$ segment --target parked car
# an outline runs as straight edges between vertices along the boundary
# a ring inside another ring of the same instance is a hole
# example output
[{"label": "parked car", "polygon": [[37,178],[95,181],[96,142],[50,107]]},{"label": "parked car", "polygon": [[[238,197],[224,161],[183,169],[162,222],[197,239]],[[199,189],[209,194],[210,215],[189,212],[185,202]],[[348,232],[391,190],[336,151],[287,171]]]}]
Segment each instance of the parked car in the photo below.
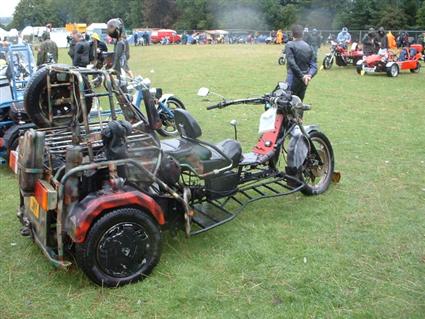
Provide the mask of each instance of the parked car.
[{"label": "parked car", "polygon": [[173,44],[182,42],[181,41],[181,37],[176,31],[168,29],[162,29],[160,30],[152,31],[151,36],[151,42],[155,44],[160,43],[166,38],[168,38],[168,43]]}]

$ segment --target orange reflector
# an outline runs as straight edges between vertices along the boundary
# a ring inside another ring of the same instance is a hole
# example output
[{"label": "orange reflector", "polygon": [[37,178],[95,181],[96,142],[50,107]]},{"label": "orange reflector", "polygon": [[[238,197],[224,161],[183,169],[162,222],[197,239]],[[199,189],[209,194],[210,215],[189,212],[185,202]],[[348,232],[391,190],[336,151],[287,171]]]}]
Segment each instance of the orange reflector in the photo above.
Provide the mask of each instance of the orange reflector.
[{"label": "orange reflector", "polygon": [[18,152],[16,151],[11,151],[9,154],[9,166],[12,171],[16,174],[18,173],[18,162],[17,160],[18,156]]},{"label": "orange reflector", "polygon": [[55,209],[57,205],[57,194],[56,192],[51,185],[46,182],[42,180],[37,180],[34,191],[36,199],[42,209],[47,212],[47,211]]}]

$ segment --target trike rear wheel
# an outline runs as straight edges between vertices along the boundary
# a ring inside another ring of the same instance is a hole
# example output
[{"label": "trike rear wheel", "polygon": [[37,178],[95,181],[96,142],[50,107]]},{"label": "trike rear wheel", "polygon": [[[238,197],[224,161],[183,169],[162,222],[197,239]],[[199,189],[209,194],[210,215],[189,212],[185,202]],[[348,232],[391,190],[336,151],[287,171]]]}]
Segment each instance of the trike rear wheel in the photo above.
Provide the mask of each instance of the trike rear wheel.
[{"label": "trike rear wheel", "polygon": [[135,282],[143,279],[148,276],[159,261],[161,253],[161,245],[162,239],[159,227],[149,214],[139,209],[133,208],[120,208],[107,213],[95,222],[88,234],[84,243],[76,245],[76,259],[79,266],[88,277],[98,285],[110,287],[116,287]]},{"label": "trike rear wheel", "polygon": [[418,61],[415,69],[411,69],[410,72],[413,73],[419,73],[421,68],[421,65],[419,61]]}]

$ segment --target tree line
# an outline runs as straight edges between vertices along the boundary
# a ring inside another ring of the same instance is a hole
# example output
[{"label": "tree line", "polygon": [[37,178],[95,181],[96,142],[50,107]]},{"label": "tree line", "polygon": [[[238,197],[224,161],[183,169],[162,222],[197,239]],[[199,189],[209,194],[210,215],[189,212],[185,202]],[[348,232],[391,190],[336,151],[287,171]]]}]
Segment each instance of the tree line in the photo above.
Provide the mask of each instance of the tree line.
[{"label": "tree line", "polygon": [[326,0],[197,0],[21,0],[17,6],[11,24],[7,27],[21,29],[29,25],[38,26],[50,23],[55,27],[61,27],[70,22],[88,23],[97,22],[105,22],[111,18],[120,17],[125,21],[127,28],[149,27],[170,28],[181,30],[232,29],[267,30],[289,28],[292,24],[297,23],[321,29],[338,29],[344,26],[359,30],[371,27],[383,26],[388,29],[405,29],[412,30],[425,29],[425,0],[339,0],[338,2]]}]

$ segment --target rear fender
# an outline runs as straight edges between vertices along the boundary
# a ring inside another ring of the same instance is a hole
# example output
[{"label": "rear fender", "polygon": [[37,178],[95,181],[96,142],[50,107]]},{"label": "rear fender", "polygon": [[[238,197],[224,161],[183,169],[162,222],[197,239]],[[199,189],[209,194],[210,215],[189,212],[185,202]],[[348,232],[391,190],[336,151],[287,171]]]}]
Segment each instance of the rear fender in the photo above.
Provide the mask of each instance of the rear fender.
[{"label": "rear fender", "polygon": [[93,193],[89,195],[71,209],[65,218],[64,223],[64,227],[65,231],[75,243],[83,243],[89,230],[96,219],[103,214],[111,210],[130,206],[139,207],[152,215],[159,225],[164,225],[165,221],[164,212],[157,202],[151,197],[133,188],[128,188],[116,192],[103,192]]},{"label": "rear fender", "polygon": [[[292,168],[296,168],[298,169],[302,166],[306,159],[308,154],[308,143],[306,139],[303,135],[299,127],[297,125],[290,133],[291,137],[288,148],[287,162],[287,166]],[[310,125],[304,127],[307,134],[309,134],[314,131],[319,131],[319,125]]]},{"label": "rear fender", "polygon": [[167,103],[170,98],[175,96],[173,95],[175,94],[164,94],[164,96],[163,94],[159,100],[160,103]]},{"label": "rear fender", "polygon": [[386,69],[387,68],[393,67],[391,66],[397,63],[392,61],[390,63],[389,61],[386,65]]},{"label": "rear fender", "polygon": [[361,59],[357,61],[356,64],[358,66],[362,66],[364,64],[364,60],[362,59]]}]

